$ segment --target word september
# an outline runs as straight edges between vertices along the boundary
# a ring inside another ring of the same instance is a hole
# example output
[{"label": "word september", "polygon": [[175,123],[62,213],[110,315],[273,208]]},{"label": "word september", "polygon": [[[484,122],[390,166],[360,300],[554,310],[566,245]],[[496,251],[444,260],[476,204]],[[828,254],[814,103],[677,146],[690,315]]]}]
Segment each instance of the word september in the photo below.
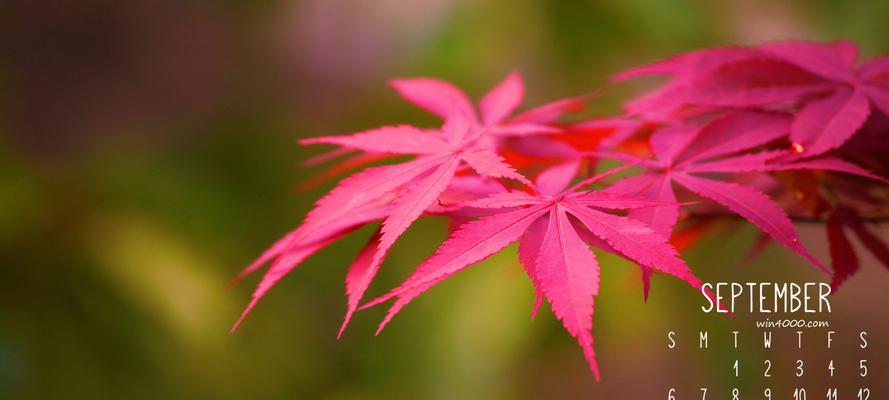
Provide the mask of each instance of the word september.
[{"label": "word september", "polygon": [[[700,290],[709,304],[701,307],[704,312],[734,313],[737,304],[749,304],[749,312],[770,313],[794,313],[800,311],[807,313],[832,312],[828,297],[832,291],[829,284],[811,282],[802,284],[792,283],[749,282],[745,283],[725,282],[719,282],[715,284],[705,282]],[[727,299],[729,308],[725,308]]]}]

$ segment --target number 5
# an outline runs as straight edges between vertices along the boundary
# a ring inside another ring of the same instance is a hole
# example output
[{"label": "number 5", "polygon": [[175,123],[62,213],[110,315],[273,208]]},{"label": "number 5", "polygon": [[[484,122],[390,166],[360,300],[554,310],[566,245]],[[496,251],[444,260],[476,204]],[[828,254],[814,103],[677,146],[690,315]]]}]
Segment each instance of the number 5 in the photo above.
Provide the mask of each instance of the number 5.
[{"label": "number 5", "polygon": [[868,369],[866,365],[867,360],[862,359],[859,364],[860,374],[861,377],[865,377],[868,373]]}]

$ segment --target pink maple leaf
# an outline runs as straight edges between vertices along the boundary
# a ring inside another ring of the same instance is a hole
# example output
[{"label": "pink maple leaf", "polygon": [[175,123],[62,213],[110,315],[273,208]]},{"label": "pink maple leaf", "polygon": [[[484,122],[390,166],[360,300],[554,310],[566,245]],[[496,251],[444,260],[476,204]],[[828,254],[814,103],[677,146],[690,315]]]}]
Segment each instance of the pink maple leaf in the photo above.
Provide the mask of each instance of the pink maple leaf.
[{"label": "pink maple leaf", "polygon": [[683,104],[711,107],[750,107],[773,106],[786,102],[797,103],[799,108],[790,130],[793,151],[801,156],[812,157],[839,147],[861,128],[874,106],[889,115],[889,58],[884,57],[856,66],[858,49],[853,43],[842,41],[827,44],[801,41],[771,42],[755,48],[722,48],[697,51],[659,63],[634,69],[618,75],[617,80],[652,74],[666,74],[674,76],[674,80],[659,90],[629,104],[629,109],[638,114],[655,113],[657,109],[666,109],[673,113]]},{"label": "pink maple leaf", "polygon": [[486,127],[491,134],[497,136],[521,136],[558,133],[562,131],[551,124],[566,113],[580,111],[584,108],[583,100],[585,96],[554,101],[526,111],[514,117],[509,117],[522,102],[524,95],[524,86],[520,73],[512,72],[478,101],[479,115],[474,105],[460,89],[448,82],[432,78],[405,78],[392,80],[391,85],[403,98],[445,119],[455,114],[468,115],[472,126]]},{"label": "pink maple leaf", "polygon": [[[652,135],[650,143],[655,157],[649,160],[641,160],[631,156],[616,154],[615,157],[638,162],[646,168],[645,173],[616,182],[607,191],[644,196],[653,199],[670,202],[676,201],[673,185],[677,184],[699,195],[722,205],[753,223],[779,243],[799,254],[824,271],[830,273],[803,246],[790,219],[782,208],[765,194],[753,188],[705,177],[699,174],[747,172],[767,170],[768,161],[776,157],[776,152],[771,151],[749,154],[738,153],[766,144],[786,135],[791,119],[785,114],[747,111],[738,111],[718,117],[701,128],[680,126],[662,128]],[[630,211],[630,216],[649,224],[662,235],[669,236],[679,217],[679,206],[675,204]],[[649,272],[643,267],[643,277],[647,294]]]},{"label": "pink maple leaf", "polygon": [[498,212],[463,225],[402,284],[388,293],[361,307],[366,308],[395,298],[395,302],[379,327],[378,334],[398,311],[420,294],[439,282],[501,250],[512,242],[520,242],[520,259],[535,287],[538,296],[535,311],[542,296],[550,303],[554,313],[570,334],[576,338],[597,380],[599,373],[593,350],[592,323],[593,303],[599,287],[599,266],[594,254],[588,247],[588,243],[612,251],[640,264],[678,277],[698,289],[701,283],[665,238],[640,221],[611,214],[605,210],[641,208],[665,203],[604,192],[584,191],[581,187],[603,178],[616,170],[584,181],[565,189],[577,170],[574,164],[555,166],[539,177],[537,194],[521,192],[505,192],[463,204],[467,207],[494,210]]},{"label": "pink maple leaf", "polygon": [[[552,124],[564,114],[583,110],[586,96],[556,100],[528,110],[516,116],[511,116],[521,103],[524,96],[524,86],[520,73],[512,72],[479,101],[480,120],[474,105],[458,87],[446,81],[426,77],[393,79],[389,83],[404,99],[447,120],[457,114],[467,118],[473,130],[483,130],[493,137],[528,136],[561,133],[562,129]],[[360,149],[367,153],[352,157],[322,172],[317,178],[301,186],[310,188],[340,173],[366,164],[381,158],[386,154],[399,154],[414,153],[411,148],[424,143],[411,143],[412,138],[408,138],[404,146],[373,146],[371,141],[380,136],[388,137],[388,143],[396,143],[406,135],[401,132],[413,127],[400,125],[363,132],[365,143]],[[325,153],[304,162],[309,167],[353,152],[357,149],[347,147]]]},{"label": "pink maple leaf", "polygon": [[[719,116],[700,128],[687,126],[671,126],[660,129],[652,135],[651,142],[654,158],[646,161],[626,154],[610,153],[615,158],[637,162],[647,168],[646,172],[617,182],[606,190],[670,202],[677,201],[672,185],[677,184],[702,197],[712,200],[753,223],[777,242],[799,254],[825,272],[829,272],[818,260],[811,256],[801,242],[789,217],[779,204],[755,188],[714,179],[699,174],[758,172],[813,169],[834,171],[862,176],[884,182],[889,181],[854,164],[832,157],[808,159],[782,160],[783,151],[767,150],[751,153],[747,151],[767,144],[785,136],[791,123],[791,116],[781,113],[750,111],[736,111]],[[646,223],[665,236],[670,235],[679,215],[679,204],[631,210],[630,216]],[[650,271],[643,266],[644,297],[648,295]]]},{"label": "pink maple leaf", "polygon": [[[373,249],[372,255],[362,254],[350,270],[347,281],[348,308],[340,333],[344,330],[363,295],[392,245],[420,215],[437,204],[438,197],[448,188],[459,168],[470,168],[480,175],[489,177],[514,179],[527,184],[531,184],[493,151],[493,140],[485,129],[473,125],[471,120],[458,112],[449,116],[441,131],[425,131],[406,125],[383,127],[346,136],[321,137],[302,140],[303,144],[335,144],[345,148],[377,153],[408,154],[417,155],[416,159],[404,163],[371,168],[345,179],[329,193],[319,200],[316,207],[307,216],[302,226],[283,242],[272,248],[301,249],[306,237],[338,220],[348,217],[368,204],[387,198],[390,206],[385,215],[376,215],[383,220],[379,237],[368,244],[368,249]],[[245,316],[268,289],[306,257],[290,258],[267,271],[277,277],[273,280],[264,279],[244,313]],[[251,272],[259,266],[255,263],[244,272]],[[260,265],[267,262],[267,257],[256,261]],[[307,255],[317,251],[316,246]]]}]

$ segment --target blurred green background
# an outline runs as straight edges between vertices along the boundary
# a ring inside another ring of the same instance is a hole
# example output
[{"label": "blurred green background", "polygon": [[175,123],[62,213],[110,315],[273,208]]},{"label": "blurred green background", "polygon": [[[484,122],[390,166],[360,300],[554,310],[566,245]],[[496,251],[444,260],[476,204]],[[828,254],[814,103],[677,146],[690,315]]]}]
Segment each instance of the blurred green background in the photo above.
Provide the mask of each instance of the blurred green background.
[{"label": "blurred green background", "polygon": [[[656,276],[650,301],[643,305],[637,267],[603,256],[603,283],[593,327],[604,382],[595,384],[575,343],[547,310],[531,323],[532,290],[511,248],[441,285],[409,306],[379,338],[372,335],[383,310],[360,312],[341,341],[335,339],[344,310],[343,280],[346,266],[371,232],[362,229],[312,258],[270,292],[236,335],[227,334],[257,281],[255,277],[226,292],[225,283],[275,239],[296,225],[329,184],[304,192],[296,188],[319,170],[300,168],[300,162],[323,149],[298,147],[296,139],[312,135],[347,133],[398,121],[429,126],[437,121],[401,100],[385,85],[389,77],[425,75],[450,79],[476,98],[514,68],[527,78],[527,105],[602,88],[608,75],[630,66],[702,46],[791,38],[856,40],[867,57],[889,53],[889,1],[576,1],[313,0],[211,1],[127,0],[42,1],[10,0],[0,5],[0,389],[0,398],[268,399],[289,398],[369,399],[374,398],[662,398],[668,386],[760,389],[756,377],[731,378],[729,358],[746,357],[756,364],[764,356],[756,347],[738,353],[723,345],[710,352],[666,353],[666,332],[673,329],[691,338],[699,328],[727,332],[740,326],[752,331],[749,317],[731,319],[702,315],[700,295],[674,280]],[[774,245],[746,267],[739,262],[755,236],[749,225],[739,231],[721,230],[688,254],[688,261],[704,280],[823,280],[814,269]],[[853,338],[858,328],[872,329],[872,337],[886,338],[885,308],[887,273],[875,261],[864,256],[863,269],[834,299],[836,329]],[[444,221],[431,219],[416,224],[392,252],[371,292],[380,293],[396,284],[445,237]],[[618,112],[620,102],[643,87],[631,85],[610,88],[592,103],[589,116]],[[793,348],[770,355],[785,364],[774,387],[790,391]],[[822,230],[802,226],[804,240],[821,260],[827,257]],[[871,356],[889,354],[877,340]]]}]

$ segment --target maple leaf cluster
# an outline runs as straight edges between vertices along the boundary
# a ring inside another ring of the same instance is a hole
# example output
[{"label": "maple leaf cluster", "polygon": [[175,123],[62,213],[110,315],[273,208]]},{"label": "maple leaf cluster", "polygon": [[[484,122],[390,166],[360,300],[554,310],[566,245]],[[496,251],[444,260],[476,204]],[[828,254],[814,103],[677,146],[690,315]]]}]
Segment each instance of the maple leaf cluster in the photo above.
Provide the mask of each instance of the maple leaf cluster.
[{"label": "maple leaf cluster", "polygon": [[[678,253],[707,232],[714,217],[734,216],[752,223],[763,232],[757,248],[770,241],[778,242],[826,273],[836,288],[860,267],[845,226],[885,265],[889,267],[889,249],[865,224],[885,216],[888,201],[886,152],[889,142],[889,56],[857,64],[857,47],[850,42],[818,43],[796,41],[695,51],[617,74],[615,82],[654,74],[670,77],[666,83],[626,104],[623,116],[566,122],[565,116],[582,110],[587,96],[559,100],[518,113],[525,87],[518,73],[512,73],[474,104],[460,89],[444,81],[426,78],[392,80],[391,86],[406,100],[440,117],[444,123],[435,129],[394,124],[349,135],[307,138],[301,144],[326,144],[340,147],[308,162],[313,164],[346,157],[320,176],[328,177],[382,160],[408,159],[402,162],[367,167],[342,180],[319,200],[300,225],[275,243],[241,273],[236,280],[270,264],[233,331],[268,290],[310,256],[348,233],[371,223],[380,225],[346,272],[347,311],[339,335],[357,310],[393,301],[379,329],[414,298],[449,277],[518,242],[518,258],[537,293],[533,314],[545,300],[569,333],[576,338],[595,377],[600,378],[593,348],[592,316],[599,285],[599,264],[591,246],[639,264],[646,300],[652,272],[675,276],[699,291],[702,284]],[[443,216],[452,221],[450,237],[399,286],[362,306],[361,301],[392,246],[418,217]],[[809,253],[796,231],[793,220],[824,222],[832,261],[829,269]],[[625,165],[594,174],[606,158]]]}]

